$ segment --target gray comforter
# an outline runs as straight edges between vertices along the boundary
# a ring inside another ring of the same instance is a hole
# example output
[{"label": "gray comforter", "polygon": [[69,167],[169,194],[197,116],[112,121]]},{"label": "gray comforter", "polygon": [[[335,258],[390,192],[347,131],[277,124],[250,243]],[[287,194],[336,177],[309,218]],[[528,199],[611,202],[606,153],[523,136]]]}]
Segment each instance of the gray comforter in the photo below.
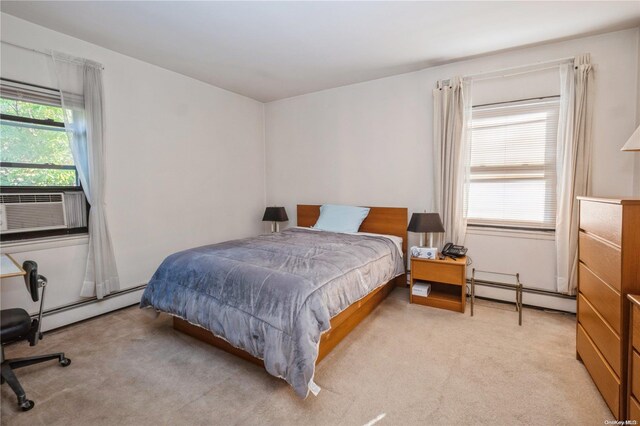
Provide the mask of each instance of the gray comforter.
[{"label": "gray comforter", "polygon": [[313,378],[321,334],[330,328],[330,319],[378,287],[405,271],[401,255],[393,242],[385,237],[342,234],[294,228],[277,233],[196,248],[176,253],[166,258],[155,273],[142,296],[140,307],[148,307],[177,316],[211,331],[217,336],[263,360],[267,371],[271,374],[285,379],[300,397],[306,397],[310,389],[314,387]]}]

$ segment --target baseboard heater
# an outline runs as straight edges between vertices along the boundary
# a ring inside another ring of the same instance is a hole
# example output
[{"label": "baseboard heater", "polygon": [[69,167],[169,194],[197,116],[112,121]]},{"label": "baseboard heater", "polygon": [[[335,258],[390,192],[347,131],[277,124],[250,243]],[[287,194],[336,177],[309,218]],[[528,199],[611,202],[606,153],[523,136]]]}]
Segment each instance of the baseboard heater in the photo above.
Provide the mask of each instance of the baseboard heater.
[{"label": "baseboard heater", "polygon": [[[96,303],[102,301],[134,292],[145,289],[148,284],[142,284],[137,286],[118,291],[113,292],[108,295],[104,296],[101,300],[96,297],[88,298],[80,301],[74,302],[57,307],[53,308],[43,311],[43,317],[51,315],[57,314],[84,306]],[[31,317],[35,318],[39,315],[35,314],[32,314]]]},{"label": "baseboard heater", "polygon": [[[83,306],[89,305],[94,303],[137,291],[145,289],[148,284],[142,284],[137,286],[114,292],[101,299],[94,297],[53,308],[44,311],[43,314],[44,317],[51,315],[60,313]],[[521,292],[555,297],[564,299],[575,300],[577,296],[572,296],[557,292],[537,288],[523,287]],[[495,281],[481,280],[476,279],[475,283],[479,285],[497,288],[513,290],[513,287]],[[471,285],[471,279],[466,280],[467,285]],[[37,314],[30,315],[35,318]]]}]

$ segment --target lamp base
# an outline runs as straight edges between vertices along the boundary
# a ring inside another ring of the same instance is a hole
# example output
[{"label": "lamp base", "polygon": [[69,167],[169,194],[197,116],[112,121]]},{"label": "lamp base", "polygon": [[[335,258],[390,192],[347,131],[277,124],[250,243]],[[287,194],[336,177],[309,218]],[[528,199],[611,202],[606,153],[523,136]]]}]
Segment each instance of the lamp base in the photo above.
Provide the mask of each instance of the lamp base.
[{"label": "lamp base", "polygon": [[[421,247],[425,247],[426,246],[425,239],[425,233],[423,232],[419,234],[420,236],[419,246]],[[433,240],[433,233],[429,233],[429,242],[428,247],[434,247]]]}]

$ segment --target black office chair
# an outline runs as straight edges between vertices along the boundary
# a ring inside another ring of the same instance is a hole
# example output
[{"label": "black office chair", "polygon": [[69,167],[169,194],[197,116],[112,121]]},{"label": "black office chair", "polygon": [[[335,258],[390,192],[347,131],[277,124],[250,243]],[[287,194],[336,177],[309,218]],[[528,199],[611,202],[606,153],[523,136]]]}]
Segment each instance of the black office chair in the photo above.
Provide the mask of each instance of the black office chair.
[{"label": "black office chair", "polygon": [[[27,399],[24,391],[13,371],[15,369],[55,359],[64,367],[70,365],[71,360],[65,357],[64,353],[59,353],[14,359],[5,359],[4,344],[25,340],[29,340],[31,346],[35,346],[42,337],[40,330],[42,319],[45,292],[47,281],[46,277],[38,274],[36,261],[25,261],[22,266],[26,273],[25,277],[25,283],[33,301],[37,302],[40,298],[40,306],[38,318],[32,320],[28,312],[20,308],[0,310],[0,338],[2,346],[1,361],[1,384],[7,382],[17,396],[19,407],[24,411],[28,411],[35,405],[33,401]],[[39,288],[42,288],[42,296],[39,298]]]}]

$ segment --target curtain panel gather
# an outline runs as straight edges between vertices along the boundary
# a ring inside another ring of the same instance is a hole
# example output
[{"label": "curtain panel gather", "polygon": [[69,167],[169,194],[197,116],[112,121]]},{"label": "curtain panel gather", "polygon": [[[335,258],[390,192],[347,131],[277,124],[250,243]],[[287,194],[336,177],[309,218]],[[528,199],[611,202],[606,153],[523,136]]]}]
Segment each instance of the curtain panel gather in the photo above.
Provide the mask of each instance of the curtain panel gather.
[{"label": "curtain panel gather", "polygon": [[438,234],[436,246],[441,247],[445,241],[458,244],[464,244],[466,233],[466,195],[468,191],[469,177],[470,130],[471,108],[471,81],[456,77],[447,82],[439,81],[437,87],[433,90],[434,110],[434,210],[440,214],[445,230],[444,234]]},{"label": "curtain panel gather", "polygon": [[593,70],[590,60],[590,55],[586,54],[576,57],[573,64],[560,65],[561,99],[557,149],[557,200],[555,244],[557,272],[556,276],[557,292],[574,295],[577,289],[578,249],[578,235],[579,205],[576,197],[590,194],[591,162],[591,124],[593,97]]},{"label": "curtain panel gather", "polygon": [[81,292],[82,297],[96,297],[100,299],[114,291],[119,289],[119,279],[105,211],[104,189],[105,185],[105,157],[102,70],[101,65],[91,61],[72,57],[56,52],[52,52],[53,68],[62,97],[62,104],[64,113],[65,127],[74,160],[86,198],[90,205],[89,222],[89,245],[84,280]]}]

